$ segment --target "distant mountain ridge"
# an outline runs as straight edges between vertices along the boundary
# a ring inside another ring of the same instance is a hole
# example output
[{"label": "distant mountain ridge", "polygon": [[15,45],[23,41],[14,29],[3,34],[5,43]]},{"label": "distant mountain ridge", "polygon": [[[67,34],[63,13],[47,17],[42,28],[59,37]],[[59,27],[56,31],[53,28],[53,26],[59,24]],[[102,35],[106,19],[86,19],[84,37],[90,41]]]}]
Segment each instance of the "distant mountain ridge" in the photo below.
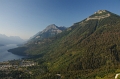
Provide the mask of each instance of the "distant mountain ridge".
[{"label": "distant mountain ridge", "polygon": [[2,45],[9,44],[20,44],[24,42],[25,41],[18,36],[11,36],[9,37],[3,34],[0,34],[0,44],[4,44]]}]

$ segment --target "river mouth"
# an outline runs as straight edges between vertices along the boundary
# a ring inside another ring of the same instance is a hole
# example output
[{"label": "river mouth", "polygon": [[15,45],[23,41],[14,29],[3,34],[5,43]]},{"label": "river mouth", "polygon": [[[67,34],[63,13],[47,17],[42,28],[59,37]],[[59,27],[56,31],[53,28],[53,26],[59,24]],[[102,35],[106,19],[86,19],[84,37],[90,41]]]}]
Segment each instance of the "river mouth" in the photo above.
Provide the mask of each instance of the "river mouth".
[{"label": "river mouth", "polygon": [[11,60],[15,60],[24,58],[24,56],[22,56],[16,55],[10,52],[8,52],[8,50],[14,48],[19,47],[15,44],[7,44],[9,45],[0,46],[0,62],[8,61]]}]

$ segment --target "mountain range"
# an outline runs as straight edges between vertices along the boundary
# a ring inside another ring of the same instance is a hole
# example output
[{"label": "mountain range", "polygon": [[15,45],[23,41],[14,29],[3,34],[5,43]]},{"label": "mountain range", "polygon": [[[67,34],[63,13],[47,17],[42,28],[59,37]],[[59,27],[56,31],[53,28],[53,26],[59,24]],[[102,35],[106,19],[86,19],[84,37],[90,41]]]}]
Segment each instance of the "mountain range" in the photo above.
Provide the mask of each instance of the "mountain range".
[{"label": "mountain range", "polygon": [[[29,55],[33,56],[33,59],[39,63],[46,70],[44,71],[46,72],[42,73],[42,76],[36,75],[36,77],[42,79],[59,79],[57,75],[57,78],[56,78],[56,74],[61,74],[60,78],[63,79],[113,79],[113,76],[109,75],[118,72],[120,67],[120,20],[120,16],[106,10],[99,10],[87,18],[79,22],[73,24],[73,25],[62,32],[52,37],[46,38],[39,40],[41,38],[40,34],[44,32],[46,32],[46,30],[44,30],[33,37],[35,41],[29,44],[26,44],[22,47],[17,48],[9,50],[10,51],[14,53],[19,52],[16,50],[25,49],[20,51],[25,55]],[[37,41],[41,42],[39,44],[37,43],[36,45],[36,41]],[[40,72],[36,74],[41,74]],[[38,39],[36,40],[36,38],[40,38]]]},{"label": "mountain range", "polygon": [[25,41],[18,36],[11,36],[9,37],[3,34],[0,34],[0,43],[1,45],[12,44],[23,44]]}]

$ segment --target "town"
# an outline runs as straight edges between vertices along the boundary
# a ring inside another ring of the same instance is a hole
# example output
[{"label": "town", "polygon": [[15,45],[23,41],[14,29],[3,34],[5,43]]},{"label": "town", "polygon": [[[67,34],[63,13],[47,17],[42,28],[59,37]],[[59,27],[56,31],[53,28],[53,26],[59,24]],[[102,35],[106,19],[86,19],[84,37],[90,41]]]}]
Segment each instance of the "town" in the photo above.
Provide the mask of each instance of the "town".
[{"label": "town", "polygon": [[10,61],[0,62],[0,70],[6,70],[14,68],[15,69],[22,67],[28,67],[37,65],[37,63],[30,60],[14,60]]}]

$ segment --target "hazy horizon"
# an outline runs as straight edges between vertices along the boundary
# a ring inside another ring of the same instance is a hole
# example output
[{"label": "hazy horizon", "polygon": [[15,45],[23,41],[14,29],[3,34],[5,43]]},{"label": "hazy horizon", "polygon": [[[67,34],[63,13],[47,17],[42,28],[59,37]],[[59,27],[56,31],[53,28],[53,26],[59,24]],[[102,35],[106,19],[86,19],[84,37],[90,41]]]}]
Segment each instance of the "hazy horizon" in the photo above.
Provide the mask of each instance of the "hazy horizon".
[{"label": "hazy horizon", "polygon": [[0,34],[4,34],[8,36],[18,36],[23,39],[28,39],[34,35],[38,32],[43,30],[44,29],[49,25],[51,24],[55,24],[58,26],[62,26],[69,27],[73,25],[73,23],[79,22],[80,21],[86,18],[95,12],[99,10],[107,10],[119,15],[120,15],[119,6],[120,8],[119,2],[120,4],[120,0],[49,0],[51,1],[47,0],[0,0],[0,21]]},{"label": "hazy horizon", "polygon": [[[4,35],[8,37],[18,37],[24,40],[29,40],[29,38],[25,38],[25,39],[20,37],[20,36],[15,35],[17,36],[14,35],[10,35],[10,36],[5,34],[1,34],[0,32],[0,35]],[[30,39],[32,37],[31,35]]]}]

